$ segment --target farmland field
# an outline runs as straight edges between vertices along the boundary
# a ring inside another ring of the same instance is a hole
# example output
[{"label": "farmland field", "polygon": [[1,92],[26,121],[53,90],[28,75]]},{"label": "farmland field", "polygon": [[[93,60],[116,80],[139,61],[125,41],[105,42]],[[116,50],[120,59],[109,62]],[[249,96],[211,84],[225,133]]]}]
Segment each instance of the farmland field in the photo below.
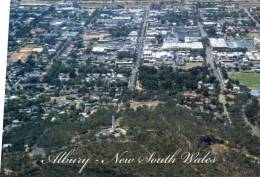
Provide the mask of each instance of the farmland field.
[{"label": "farmland field", "polygon": [[239,80],[240,82],[241,83],[247,85],[248,88],[253,89],[259,89],[260,87],[260,73],[248,73],[234,72],[229,74],[232,79]]}]

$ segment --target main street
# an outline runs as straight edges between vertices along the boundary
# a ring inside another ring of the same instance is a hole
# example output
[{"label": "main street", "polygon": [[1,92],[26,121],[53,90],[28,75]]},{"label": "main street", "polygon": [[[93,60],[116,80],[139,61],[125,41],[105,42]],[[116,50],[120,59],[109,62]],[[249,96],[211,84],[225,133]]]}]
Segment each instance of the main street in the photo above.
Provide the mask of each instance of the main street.
[{"label": "main street", "polygon": [[219,81],[219,85],[221,90],[221,92],[219,96],[219,100],[221,104],[222,102],[224,112],[227,117],[227,119],[230,125],[231,123],[232,125],[232,122],[230,118],[229,113],[227,109],[226,104],[227,103],[226,101],[225,94],[224,96],[223,92],[225,89],[224,81],[222,75],[217,67],[215,67],[214,60],[213,52],[211,48],[207,46],[206,51],[206,56],[207,62],[210,66],[212,70],[214,75],[217,79]]},{"label": "main street", "polygon": [[207,62],[210,66],[213,71],[214,76],[216,77],[219,82],[221,90],[223,91],[225,89],[224,80],[221,74],[219,69],[216,67],[215,66],[214,61],[213,50],[209,47],[207,47],[206,50]]},{"label": "main street", "polygon": [[138,75],[139,68],[141,65],[141,59],[143,55],[143,49],[145,42],[146,34],[146,30],[148,26],[147,21],[147,20],[149,16],[150,7],[148,6],[146,6],[145,10],[145,14],[143,20],[142,27],[140,35],[138,39],[137,46],[137,56],[135,65],[132,70],[130,78],[128,87],[130,90],[134,90],[136,85],[137,73]]},{"label": "main street", "polygon": [[[225,89],[225,87],[224,80],[220,71],[217,67],[215,67],[214,61],[214,57],[212,48],[209,46],[205,46],[206,48],[206,61],[208,65],[209,65],[212,70],[214,75],[219,82],[219,87],[220,85],[221,92],[219,96],[219,100],[221,104],[222,102],[224,113],[226,116],[229,123],[230,124],[232,124],[232,122],[230,118],[229,113],[226,106],[226,98],[223,92]],[[204,29],[203,30],[203,26],[199,21],[198,26],[201,33],[201,35],[204,39],[205,37],[207,38],[208,36]]]}]

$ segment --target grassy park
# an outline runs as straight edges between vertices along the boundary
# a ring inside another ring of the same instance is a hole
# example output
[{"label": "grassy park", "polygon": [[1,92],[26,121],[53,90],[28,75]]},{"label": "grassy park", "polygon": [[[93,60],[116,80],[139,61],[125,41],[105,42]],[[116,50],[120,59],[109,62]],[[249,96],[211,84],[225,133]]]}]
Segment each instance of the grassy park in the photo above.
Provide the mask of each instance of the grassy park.
[{"label": "grassy park", "polygon": [[234,73],[230,73],[230,77],[235,80],[239,80],[240,82],[241,83],[247,85],[248,88],[253,89],[260,89],[260,73],[246,73],[236,72],[232,72]]}]

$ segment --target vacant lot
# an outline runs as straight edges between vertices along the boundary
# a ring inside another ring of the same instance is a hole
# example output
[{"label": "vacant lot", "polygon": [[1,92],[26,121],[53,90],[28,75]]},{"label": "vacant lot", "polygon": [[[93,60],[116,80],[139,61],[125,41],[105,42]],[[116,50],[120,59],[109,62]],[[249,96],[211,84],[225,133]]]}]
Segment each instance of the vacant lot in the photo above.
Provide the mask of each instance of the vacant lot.
[{"label": "vacant lot", "polygon": [[203,62],[189,62],[188,64],[187,62],[183,68],[184,69],[191,69],[191,68],[203,66]]},{"label": "vacant lot", "polygon": [[230,77],[233,79],[241,81],[239,82],[246,85],[247,85],[248,88],[253,89],[259,89],[260,87],[260,73],[247,73],[233,72],[235,73],[230,73]]},{"label": "vacant lot", "polygon": [[132,102],[130,103],[130,107],[135,110],[139,107],[146,106],[150,109],[152,109],[159,105],[159,104],[163,102],[157,101],[147,101],[145,102]]}]

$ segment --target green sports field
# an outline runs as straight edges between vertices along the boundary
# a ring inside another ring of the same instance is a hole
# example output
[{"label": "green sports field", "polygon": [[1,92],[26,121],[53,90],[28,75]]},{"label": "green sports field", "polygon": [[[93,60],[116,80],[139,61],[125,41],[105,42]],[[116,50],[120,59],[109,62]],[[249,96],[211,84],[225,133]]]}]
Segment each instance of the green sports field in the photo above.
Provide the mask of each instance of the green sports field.
[{"label": "green sports field", "polygon": [[232,72],[234,73],[230,73],[229,76],[233,79],[241,81],[239,82],[246,85],[247,85],[248,88],[253,89],[260,89],[260,73],[246,73],[236,72]]}]

